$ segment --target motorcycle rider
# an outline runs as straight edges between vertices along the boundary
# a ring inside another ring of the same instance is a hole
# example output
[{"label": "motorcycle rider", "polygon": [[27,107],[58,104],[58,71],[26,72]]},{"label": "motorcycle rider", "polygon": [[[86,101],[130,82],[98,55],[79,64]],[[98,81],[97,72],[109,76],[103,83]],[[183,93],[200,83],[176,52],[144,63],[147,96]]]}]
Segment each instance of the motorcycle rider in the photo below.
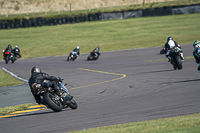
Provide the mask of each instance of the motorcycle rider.
[{"label": "motorcycle rider", "polygon": [[199,64],[197,68],[197,69],[200,73],[200,41],[196,40],[193,42],[194,51],[193,49],[193,55],[195,59],[197,64]]},{"label": "motorcycle rider", "polygon": [[16,45],[14,49],[13,50],[14,56],[18,58],[21,58],[20,50],[18,46]]},{"label": "motorcycle rider", "polygon": [[57,79],[55,76],[51,76],[48,74],[42,72],[40,68],[41,67],[35,66],[31,69],[31,77],[30,77],[28,82],[29,84],[29,86],[33,95],[35,99],[38,104],[45,104],[43,100],[41,98],[39,94],[39,92],[36,88],[37,83],[38,84],[41,84],[45,81],[43,80],[48,80],[48,83],[51,88],[52,86],[52,90],[53,88],[54,90],[59,96],[63,94],[60,93],[60,87],[58,86],[58,82],[61,81],[63,81],[58,77]]},{"label": "motorcycle rider", "polygon": [[94,58],[95,58],[100,55],[100,47],[96,47],[93,51],[94,55],[95,53]]},{"label": "motorcycle rider", "polygon": [[[175,46],[181,49],[181,47],[176,41],[175,42],[171,36],[167,38],[167,42],[165,44],[164,49],[166,57],[168,58],[170,63],[173,64],[173,63],[172,62],[172,58],[170,54],[171,52],[170,53],[170,48],[173,48]],[[184,60],[183,52],[181,51],[180,55],[181,53],[181,60]],[[175,70],[175,66],[173,65],[174,67]]]},{"label": "motorcycle rider", "polygon": [[5,49],[3,53],[4,59],[5,61],[5,52],[9,52],[12,53],[12,46],[9,44],[7,48]]},{"label": "motorcycle rider", "polygon": [[80,47],[78,46],[72,51],[76,53],[77,57],[80,55]]}]

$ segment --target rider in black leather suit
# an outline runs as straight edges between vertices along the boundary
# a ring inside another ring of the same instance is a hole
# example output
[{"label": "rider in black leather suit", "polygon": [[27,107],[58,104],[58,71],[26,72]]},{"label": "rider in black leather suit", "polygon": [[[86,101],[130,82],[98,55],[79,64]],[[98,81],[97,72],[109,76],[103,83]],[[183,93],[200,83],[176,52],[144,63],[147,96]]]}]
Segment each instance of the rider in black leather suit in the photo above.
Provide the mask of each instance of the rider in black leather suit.
[{"label": "rider in black leather suit", "polygon": [[45,104],[42,99],[41,99],[39,94],[38,93],[37,95],[38,91],[34,89],[36,84],[40,84],[44,82],[44,80],[49,80],[48,85],[49,83],[49,86],[53,88],[58,95],[61,95],[60,91],[60,87],[58,86],[58,82],[62,80],[59,78],[54,77],[56,76],[51,76],[45,73],[42,73],[40,68],[37,66],[36,66],[32,68],[31,73],[31,77],[29,79],[29,85],[32,93],[35,99],[38,104]]},{"label": "rider in black leather suit", "polygon": [[11,47],[10,43],[3,53],[4,58],[5,60],[5,52],[9,52],[12,53],[12,45]]}]

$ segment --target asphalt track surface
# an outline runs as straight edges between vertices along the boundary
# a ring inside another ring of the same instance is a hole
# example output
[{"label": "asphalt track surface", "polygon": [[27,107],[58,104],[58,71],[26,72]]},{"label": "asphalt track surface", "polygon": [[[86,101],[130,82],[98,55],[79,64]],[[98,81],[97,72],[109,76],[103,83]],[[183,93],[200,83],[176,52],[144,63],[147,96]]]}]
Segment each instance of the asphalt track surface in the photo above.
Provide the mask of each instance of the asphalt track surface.
[{"label": "asphalt track surface", "polygon": [[[200,96],[199,98],[200,91],[199,87],[200,75],[197,70],[197,65],[193,59],[186,59],[183,63],[183,70],[173,70],[173,67],[166,61],[157,61],[157,59],[165,59],[165,56],[159,54],[161,47],[157,47],[155,48],[151,48],[130,50],[126,50],[111,52],[103,52],[98,61],[86,61],[88,54],[82,54],[75,62],[66,62],[67,56],[60,56],[18,60],[13,64],[6,64],[1,60],[0,65],[18,76],[27,80],[30,76],[30,71],[33,66],[38,65],[45,72],[55,76],[59,76],[65,79],[64,81],[68,83],[69,92],[73,95],[79,106],[77,110],[67,109],[63,110],[62,112],[56,113],[49,109],[44,110],[10,118],[6,118],[0,119],[0,132],[9,133],[11,132],[20,133],[24,132],[29,133],[35,132],[50,133],[66,132],[71,131],[118,124],[164,118],[184,115],[198,113],[200,112]],[[193,48],[191,44],[189,45],[182,45],[182,47],[185,57],[192,56],[192,52]]]}]

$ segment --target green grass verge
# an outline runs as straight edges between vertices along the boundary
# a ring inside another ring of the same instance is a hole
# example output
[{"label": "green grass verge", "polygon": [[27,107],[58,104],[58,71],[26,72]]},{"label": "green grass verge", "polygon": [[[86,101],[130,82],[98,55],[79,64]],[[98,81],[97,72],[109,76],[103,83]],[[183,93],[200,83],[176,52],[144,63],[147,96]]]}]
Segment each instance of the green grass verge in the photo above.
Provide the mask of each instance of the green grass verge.
[{"label": "green grass verge", "polygon": [[198,113],[199,114],[195,114],[183,116],[174,117],[148,121],[131,123],[116,125],[111,126],[101,127],[90,129],[85,129],[81,131],[77,131],[71,132],[69,133],[199,133],[200,131],[200,114]]},{"label": "green grass verge", "polygon": [[0,87],[6,86],[17,85],[25,83],[21,81],[8,74],[1,69],[0,70]]},{"label": "green grass verge", "polygon": [[[47,26],[32,28],[18,29],[4,30],[0,30],[1,42],[0,49],[5,49],[9,43],[13,46],[18,45],[21,50],[22,58],[29,58],[47,56],[64,55],[68,55],[70,51],[74,49],[76,46],[80,46],[81,53],[88,53],[93,50],[96,46],[100,46],[101,51],[107,51],[138,48],[160,46],[164,45],[168,36],[172,36],[179,44],[186,44],[191,43],[195,40],[199,39],[200,30],[199,32],[200,13],[196,14],[175,15],[171,16],[151,17],[138,18],[134,18],[122,20],[102,21],[94,22],[90,22],[75,24],[65,25],[51,26]],[[3,54],[0,54],[0,59],[3,59]]]},{"label": "green grass verge", "polygon": [[16,111],[20,111],[26,109],[31,106],[35,104],[30,103],[26,103],[28,104],[22,104],[14,106],[4,107],[5,108],[0,108],[0,115],[2,115],[12,113]]}]

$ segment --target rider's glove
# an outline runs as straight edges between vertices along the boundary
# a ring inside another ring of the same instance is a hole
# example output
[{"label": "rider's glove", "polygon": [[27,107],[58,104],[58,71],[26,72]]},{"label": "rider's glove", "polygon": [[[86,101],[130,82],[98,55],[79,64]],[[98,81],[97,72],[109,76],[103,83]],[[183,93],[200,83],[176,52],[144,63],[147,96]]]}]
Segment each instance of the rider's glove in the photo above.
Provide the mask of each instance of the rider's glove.
[{"label": "rider's glove", "polygon": [[62,80],[59,76],[58,79],[58,81],[62,82]]}]

